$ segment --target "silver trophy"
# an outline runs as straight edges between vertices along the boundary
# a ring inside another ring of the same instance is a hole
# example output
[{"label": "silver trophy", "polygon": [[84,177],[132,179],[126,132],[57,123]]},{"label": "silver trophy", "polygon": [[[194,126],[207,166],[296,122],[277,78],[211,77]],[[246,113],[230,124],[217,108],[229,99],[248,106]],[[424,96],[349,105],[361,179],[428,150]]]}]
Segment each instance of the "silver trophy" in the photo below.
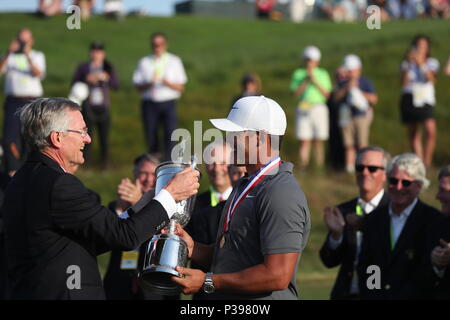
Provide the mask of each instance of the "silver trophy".
[{"label": "silver trophy", "polygon": [[[142,271],[139,274],[139,278],[142,285],[161,295],[178,295],[181,291],[179,286],[171,280],[171,276],[183,276],[175,270],[177,266],[186,267],[188,258],[188,251],[186,242],[175,234],[176,226],[177,223],[185,227],[189,221],[194,207],[195,199],[195,195],[187,199],[177,203],[177,210],[170,220],[169,226],[165,228],[169,233],[154,235],[147,247]],[[190,166],[196,169],[196,160],[194,156],[190,163],[182,163],[179,156],[179,162],[165,162],[159,165],[156,169],[156,183],[155,194],[159,193],[177,173]]]}]

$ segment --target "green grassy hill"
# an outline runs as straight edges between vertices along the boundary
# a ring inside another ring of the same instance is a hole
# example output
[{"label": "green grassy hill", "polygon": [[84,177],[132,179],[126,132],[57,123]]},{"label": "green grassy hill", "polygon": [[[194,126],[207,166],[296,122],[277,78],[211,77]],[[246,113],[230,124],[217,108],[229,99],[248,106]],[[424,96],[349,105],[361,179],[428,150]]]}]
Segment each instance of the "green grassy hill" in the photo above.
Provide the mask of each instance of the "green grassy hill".
[{"label": "green grassy hill", "polygon": [[[245,71],[257,72],[262,78],[264,94],[277,100],[284,108],[288,117],[288,133],[283,146],[283,158],[292,161],[297,161],[297,142],[294,138],[294,104],[288,89],[292,72],[298,65],[303,47],[310,44],[318,45],[322,52],[322,66],[332,73],[339,66],[345,54],[356,53],[362,58],[364,68],[363,73],[373,81],[379,95],[379,102],[375,109],[375,117],[371,132],[371,143],[381,145],[393,154],[409,151],[405,128],[400,124],[398,105],[400,90],[399,65],[412,37],[418,32],[432,36],[432,55],[444,64],[450,52],[450,30],[448,21],[434,20],[398,21],[383,24],[381,30],[367,30],[365,23],[337,24],[322,21],[300,24],[258,21],[185,17],[163,18],[128,18],[120,22],[98,17],[81,24],[81,30],[67,30],[65,16],[45,20],[22,14],[0,14],[0,51],[4,51],[19,29],[23,27],[31,27],[36,39],[35,48],[45,52],[47,61],[47,76],[44,82],[45,96],[67,96],[72,75],[78,63],[87,59],[89,43],[95,39],[106,42],[107,57],[116,66],[122,89],[112,94],[112,117],[111,148],[112,170],[105,172],[94,169],[81,169],[78,174],[88,187],[99,192],[105,204],[114,198],[116,187],[122,177],[131,175],[131,162],[135,155],[145,151],[143,132],[140,116],[139,96],[131,84],[131,77],[139,58],[149,53],[149,36],[152,32],[162,30],[169,35],[170,51],[182,57],[189,79],[184,95],[178,104],[179,126],[192,130],[194,120],[203,120],[203,130],[212,127],[206,119],[226,116],[231,99],[239,92],[239,81]],[[354,196],[356,191],[352,177],[341,173],[321,173],[308,172],[297,175],[307,195],[313,218],[313,224],[310,241],[302,257],[298,279],[302,298],[327,298],[337,270],[326,270],[318,259],[318,250],[325,236],[321,213],[323,206],[335,204]],[[438,142],[435,158],[436,166],[448,163],[450,158],[450,135],[446,132],[450,122],[450,78],[439,73],[438,77],[436,117],[438,124]],[[431,169],[430,176],[434,185],[422,195],[425,200],[435,205],[436,169]],[[94,138],[94,154],[98,148]],[[203,179],[202,190],[208,186]],[[102,271],[105,265],[103,256],[101,263]]]}]

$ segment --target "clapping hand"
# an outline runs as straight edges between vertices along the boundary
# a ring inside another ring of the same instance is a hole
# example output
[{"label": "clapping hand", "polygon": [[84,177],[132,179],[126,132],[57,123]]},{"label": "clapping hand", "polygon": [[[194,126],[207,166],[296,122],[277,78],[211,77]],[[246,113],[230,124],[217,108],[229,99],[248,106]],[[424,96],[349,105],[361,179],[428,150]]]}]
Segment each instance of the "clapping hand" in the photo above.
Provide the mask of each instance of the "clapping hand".
[{"label": "clapping hand", "polygon": [[341,212],[338,208],[326,207],[323,213],[324,221],[326,225],[330,231],[333,239],[337,240],[342,236],[344,229],[346,223]]},{"label": "clapping hand", "polygon": [[442,239],[440,239],[440,246],[436,246],[433,250],[431,254],[431,260],[433,264],[440,268],[444,268],[448,266],[450,263],[450,243],[447,242]]},{"label": "clapping hand", "polygon": [[126,178],[121,180],[121,182],[118,187],[118,194],[119,200],[127,202],[133,205],[142,197],[142,188],[141,184],[137,179],[135,185],[130,179]]}]

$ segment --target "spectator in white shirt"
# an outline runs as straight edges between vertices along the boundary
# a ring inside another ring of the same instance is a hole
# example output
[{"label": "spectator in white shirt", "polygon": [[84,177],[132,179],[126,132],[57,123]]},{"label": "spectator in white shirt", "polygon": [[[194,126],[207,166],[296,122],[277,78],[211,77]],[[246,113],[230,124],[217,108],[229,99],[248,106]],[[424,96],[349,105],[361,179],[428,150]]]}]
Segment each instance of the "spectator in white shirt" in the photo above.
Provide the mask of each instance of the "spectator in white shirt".
[{"label": "spectator in white shirt", "polygon": [[45,57],[43,53],[39,51],[33,50],[34,39],[31,30],[25,28],[20,30],[16,38],[10,44],[6,54],[0,60],[0,74],[5,74],[5,94],[6,98],[4,107],[3,146],[5,153],[5,163],[8,174],[12,176],[21,165],[26,155],[25,145],[21,139],[19,118],[16,114],[17,110],[26,104],[43,95],[43,90],[41,82],[45,75],[46,68]]},{"label": "spectator in white shirt", "polygon": [[177,127],[176,103],[184,89],[187,78],[181,59],[177,56],[168,52],[167,36],[164,33],[158,32],[151,35],[151,46],[154,54],[144,57],[140,60],[136,69],[133,75],[133,82],[135,86],[141,94],[142,102],[142,114],[144,129],[149,151],[152,155],[160,152],[158,144],[158,124],[162,123],[164,130],[164,136],[165,146],[164,150],[166,159],[170,157],[171,150],[174,144],[171,140],[172,131]]}]

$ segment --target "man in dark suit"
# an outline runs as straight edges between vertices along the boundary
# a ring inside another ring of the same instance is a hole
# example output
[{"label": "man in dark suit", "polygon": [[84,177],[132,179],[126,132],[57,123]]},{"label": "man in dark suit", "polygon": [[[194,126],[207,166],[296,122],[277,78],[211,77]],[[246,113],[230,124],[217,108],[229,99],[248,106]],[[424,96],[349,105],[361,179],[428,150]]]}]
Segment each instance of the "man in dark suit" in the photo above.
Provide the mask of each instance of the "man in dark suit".
[{"label": "man in dark suit", "polygon": [[422,160],[414,154],[407,153],[394,157],[388,167],[388,191],[390,199],[389,205],[375,210],[368,218],[363,230],[363,241],[358,270],[360,278],[360,290],[362,299],[385,299],[392,300],[426,298],[425,292],[420,290],[422,273],[421,266],[425,253],[427,229],[439,214],[438,210],[422,202],[418,197],[421,191],[428,186],[429,182],[426,178],[426,170]]},{"label": "man in dark suit", "polygon": [[[213,141],[205,149],[205,169],[210,182],[210,189],[200,194],[196,197],[194,209],[192,215],[186,228],[194,240],[204,244],[214,244],[219,226],[219,222],[224,205],[232,190],[232,186],[228,172],[228,168],[230,148],[226,143]],[[193,300],[202,300],[207,297],[202,291],[193,295]],[[193,268],[199,268],[205,272],[210,271],[193,262],[191,264]]]},{"label": "man in dark suit", "polygon": [[355,165],[356,171],[356,181],[359,191],[359,196],[334,208],[326,207],[324,210],[324,220],[326,225],[329,230],[327,237],[320,251],[320,257],[325,266],[329,268],[341,266],[331,294],[331,299],[355,299],[359,298],[358,280],[356,267],[358,262],[358,256],[361,246],[362,234],[361,229],[361,225],[364,221],[366,216],[378,207],[387,205],[388,201],[388,197],[384,190],[384,184],[386,180],[385,170],[390,157],[388,153],[381,148],[376,146],[370,146],[362,149],[358,152]]},{"label": "man in dark suit", "polygon": [[7,299],[7,273],[6,256],[4,238],[4,226],[1,207],[2,208],[4,200],[4,193],[7,185],[11,179],[9,175],[5,172],[0,172],[0,300],[4,300]]},{"label": "man in dark suit", "polygon": [[228,172],[228,166],[230,149],[226,144],[214,141],[205,148],[205,170],[210,182],[210,188],[196,197],[194,212],[197,212],[204,208],[210,207],[214,207],[222,201],[226,201],[231,193],[232,188]]},{"label": "man in dark suit", "polygon": [[[220,219],[221,209],[224,206],[221,203],[226,201],[231,193],[232,187],[228,171],[228,167],[230,148],[226,143],[213,141],[205,149],[205,168],[211,185],[208,191],[203,192],[197,196],[193,212],[186,229],[191,235],[194,240],[203,243],[208,242],[207,244],[215,242],[215,238],[217,231],[216,219]],[[205,232],[204,227],[208,227],[210,231],[210,237],[205,237]]]},{"label": "man in dark suit", "polygon": [[431,226],[428,234],[427,245],[427,249],[425,257],[425,266],[424,279],[426,288],[430,293],[430,298],[435,299],[450,300],[450,271],[448,270],[450,265],[450,165],[448,165],[440,170],[438,177],[439,183],[439,188],[436,197],[441,203],[441,214]]},{"label": "man in dark suit", "polygon": [[[138,273],[142,268],[146,249],[149,240],[143,243],[140,247],[132,251],[123,251],[119,249],[112,249],[107,270],[103,280],[107,300],[133,300],[154,299],[161,299],[161,296],[151,293],[140,286],[138,280]],[[128,178],[122,179],[117,189],[117,199],[108,204],[108,208],[114,212],[120,214],[139,201],[143,194],[150,191],[154,193],[156,178],[155,170],[159,164],[159,160],[155,157],[147,153],[138,156],[134,161],[133,175],[134,177],[133,181]]]},{"label": "man in dark suit", "polygon": [[186,169],[178,175],[153,199],[147,194],[121,217],[100,205],[97,197],[90,191],[72,174],[77,167],[84,163],[83,149],[91,140],[78,105],[69,100],[61,98],[42,98],[34,101],[23,108],[20,113],[23,135],[32,151],[27,162],[16,174],[9,184],[5,196],[4,214],[8,268],[8,275],[12,299],[104,299],[105,296],[96,260],[98,254],[116,248],[124,250],[132,250],[165,225],[176,210],[176,202],[187,198],[196,193],[198,186],[198,174],[191,169]]}]

